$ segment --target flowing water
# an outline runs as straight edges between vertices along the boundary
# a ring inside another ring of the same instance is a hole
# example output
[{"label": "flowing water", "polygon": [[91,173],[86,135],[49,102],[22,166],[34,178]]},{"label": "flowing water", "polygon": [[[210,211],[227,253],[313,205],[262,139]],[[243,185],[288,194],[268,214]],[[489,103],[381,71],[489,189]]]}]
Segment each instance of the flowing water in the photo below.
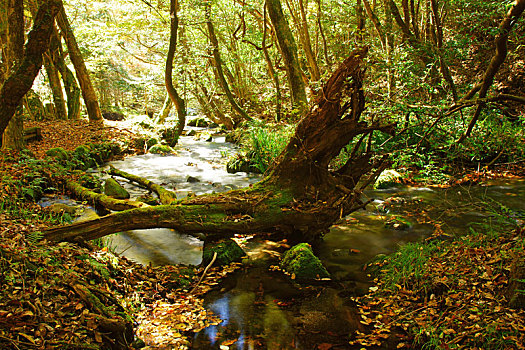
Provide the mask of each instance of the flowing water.
[{"label": "flowing water", "polygon": [[[210,292],[205,299],[206,307],[221,317],[224,322],[197,333],[193,341],[193,349],[347,349],[348,335],[361,328],[350,296],[365,293],[370,285],[370,277],[363,268],[365,264],[380,254],[388,254],[397,250],[400,245],[420,240],[430,235],[434,229],[431,225],[417,222],[409,215],[424,214],[433,219],[441,221],[444,231],[452,235],[463,234],[469,230],[471,224],[487,218],[486,204],[496,205],[493,199],[510,208],[525,212],[525,180],[493,181],[485,186],[458,187],[450,189],[418,188],[407,187],[385,190],[367,191],[364,196],[375,199],[366,209],[352,214],[331,228],[314,250],[332,276],[334,281],[324,286],[300,287],[278,272],[269,271],[268,265],[277,263],[275,255],[282,251],[275,243],[254,239],[248,242],[246,247],[249,255],[257,260],[252,266],[240,270],[225,279],[217,290]],[[197,141],[189,137],[182,137],[176,155],[165,156],[148,154],[110,163],[117,168],[147,178],[172,190],[181,198],[191,193],[199,194],[217,192],[246,186],[259,180],[259,176],[245,173],[229,174],[225,171],[224,160],[235,151],[235,146],[224,142],[224,137],[214,137],[212,142]],[[108,243],[118,252],[142,264],[200,264],[202,251],[202,241],[190,236],[180,235],[170,229],[152,229],[120,233],[110,237]],[[385,227],[386,218],[401,212],[413,223],[408,229],[400,230]],[[143,194],[144,190],[125,183],[133,198]],[[384,206],[389,202],[396,204],[391,207]]]}]

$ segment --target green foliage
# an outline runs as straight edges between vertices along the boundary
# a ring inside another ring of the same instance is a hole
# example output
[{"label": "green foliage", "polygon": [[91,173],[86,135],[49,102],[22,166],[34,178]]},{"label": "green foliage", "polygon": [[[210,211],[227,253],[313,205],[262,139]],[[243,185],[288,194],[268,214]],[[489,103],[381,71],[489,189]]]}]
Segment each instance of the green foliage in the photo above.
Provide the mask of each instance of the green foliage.
[{"label": "green foliage", "polygon": [[381,265],[381,269],[382,279],[387,289],[395,290],[403,288],[407,288],[418,291],[429,287],[424,279],[426,275],[426,264],[433,254],[437,253],[441,248],[439,243],[408,243],[400,247],[399,251],[390,256],[385,257]]},{"label": "green foliage", "polygon": [[277,158],[287,145],[295,130],[293,126],[280,124],[275,124],[253,123],[246,129],[241,142],[242,146],[249,158],[251,163],[263,174],[273,161]]}]

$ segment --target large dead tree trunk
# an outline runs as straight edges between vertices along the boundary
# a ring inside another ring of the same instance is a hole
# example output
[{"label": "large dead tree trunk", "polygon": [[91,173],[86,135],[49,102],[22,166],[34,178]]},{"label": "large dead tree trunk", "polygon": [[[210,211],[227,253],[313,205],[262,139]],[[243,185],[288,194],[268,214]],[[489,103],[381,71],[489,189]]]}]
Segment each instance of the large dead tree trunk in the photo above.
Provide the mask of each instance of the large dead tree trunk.
[{"label": "large dead tree trunk", "polygon": [[208,236],[217,235],[231,235],[235,233],[278,232],[289,235],[300,236],[302,240],[312,240],[327,230],[335,220],[363,206],[360,197],[361,191],[381,170],[381,160],[374,159],[371,153],[357,154],[339,169],[329,170],[329,162],[339,154],[340,150],[357,136],[368,134],[375,130],[392,133],[394,125],[369,124],[359,120],[365,104],[362,83],[364,72],[362,60],[368,50],[364,48],[352,53],[335,72],[326,84],[313,109],[299,122],[295,134],[285,149],[267,173],[265,179],[251,187],[220,194],[205,195],[186,199],[167,205],[134,209],[116,213],[91,221],[50,229],[45,234],[47,239],[58,241],[64,240],[69,241],[92,239],[124,230],[164,227],[172,228],[181,233],[203,233]]}]

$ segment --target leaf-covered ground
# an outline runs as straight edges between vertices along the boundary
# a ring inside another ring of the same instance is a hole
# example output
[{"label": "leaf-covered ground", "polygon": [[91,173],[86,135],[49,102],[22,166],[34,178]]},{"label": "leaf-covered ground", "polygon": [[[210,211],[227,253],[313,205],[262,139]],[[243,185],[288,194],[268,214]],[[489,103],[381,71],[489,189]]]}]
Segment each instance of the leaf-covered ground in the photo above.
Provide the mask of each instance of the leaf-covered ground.
[{"label": "leaf-covered ground", "polygon": [[[190,291],[196,284],[203,270],[181,266],[145,267],[115,256],[107,250],[89,244],[84,247],[68,243],[56,244],[42,241],[39,231],[51,225],[59,224],[63,218],[60,213],[54,213],[35,205],[26,191],[40,181],[30,162],[18,163],[19,153],[1,152],[0,158],[0,286],[0,349],[105,349],[113,347],[117,336],[108,330],[108,322],[115,327],[134,325],[135,330],[153,349],[165,346],[182,349],[188,346],[188,336],[193,332],[220,321],[202,308],[202,295],[224,275],[232,271],[236,266],[220,269],[210,269],[204,279],[190,295]],[[130,133],[111,126],[91,125],[84,121],[74,122],[34,123],[42,129],[43,141],[29,143],[28,148],[38,158],[42,158],[46,150],[56,147],[72,150],[85,143],[114,141],[130,145]],[[128,344],[129,348],[139,344]],[[130,330],[119,329],[124,333]]]},{"label": "leaf-covered ground", "polygon": [[379,275],[368,295],[357,299],[362,323],[370,327],[367,332],[357,332],[351,344],[366,346],[380,346],[389,343],[399,348],[456,349],[525,349],[525,311],[509,308],[508,290],[512,262],[525,260],[525,230],[522,226],[508,232],[490,236],[490,228],[459,238],[451,242],[436,239],[422,244],[408,245],[397,253],[373,265]]}]

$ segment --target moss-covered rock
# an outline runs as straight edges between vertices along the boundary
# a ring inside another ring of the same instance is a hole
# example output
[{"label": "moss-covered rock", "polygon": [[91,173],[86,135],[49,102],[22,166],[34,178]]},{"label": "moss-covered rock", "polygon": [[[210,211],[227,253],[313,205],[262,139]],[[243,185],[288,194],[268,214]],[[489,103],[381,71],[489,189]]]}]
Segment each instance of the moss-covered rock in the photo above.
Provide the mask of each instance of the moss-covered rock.
[{"label": "moss-covered rock", "polygon": [[59,161],[65,161],[69,159],[70,158],[70,154],[65,150],[61,147],[58,147],[50,149],[46,152],[47,157],[48,156],[56,159]]},{"label": "moss-covered rock", "polygon": [[301,243],[294,246],[286,252],[281,262],[280,267],[293,276],[299,281],[305,281],[323,278],[329,278],[330,275],[321,262],[313,253],[311,246],[307,243]]},{"label": "moss-covered rock", "polygon": [[105,194],[111,197],[118,199],[129,199],[130,195],[128,191],[121,186],[117,181],[112,178],[108,178],[105,182],[104,191]]},{"label": "moss-covered rock", "polygon": [[173,151],[173,149],[168,145],[157,144],[150,148],[149,151],[150,153],[159,154],[165,154],[172,153]]},{"label": "moss-covered rock", "polygon": [[198,127],[208,127],[210,123],[208,120],[202,117],[199,117],[188,121],[187,125],[189,126]]},{"label": "moss-covered rock", "polygon": [[47,210],[52,213],[57,214],[61,214],[66,213],[71,216],[75,215],[76,210],[77,210],[76,206],[72,206],[62,203],[54,203],[48,207]]},{"label": "moss-covered rock", "polygon": [[395,170],[391,169],[387,169],[382,172],[379,176],[374,184],[374,189],[385,189],[390,188],[400,183],[403,177],[402,175]]},{"label": "moss-covered rock", "polygon": [[219,241],[205,241],[203,250],[203,254],[202,265],[208,265],[211,261],[215,251],[217,254],[216,260],[214,263],[215,266],[220,266],[227,265],[233,262],[240,262],[246,254],[239,246],[236,242],[231,239],[226,239]]},{"label": "moss-covered rock", "polygon": [[224,141],[236,144],[240,143],[242,139],[243,133],[244,132],[240,129],[237,129],[227,134]]}]

